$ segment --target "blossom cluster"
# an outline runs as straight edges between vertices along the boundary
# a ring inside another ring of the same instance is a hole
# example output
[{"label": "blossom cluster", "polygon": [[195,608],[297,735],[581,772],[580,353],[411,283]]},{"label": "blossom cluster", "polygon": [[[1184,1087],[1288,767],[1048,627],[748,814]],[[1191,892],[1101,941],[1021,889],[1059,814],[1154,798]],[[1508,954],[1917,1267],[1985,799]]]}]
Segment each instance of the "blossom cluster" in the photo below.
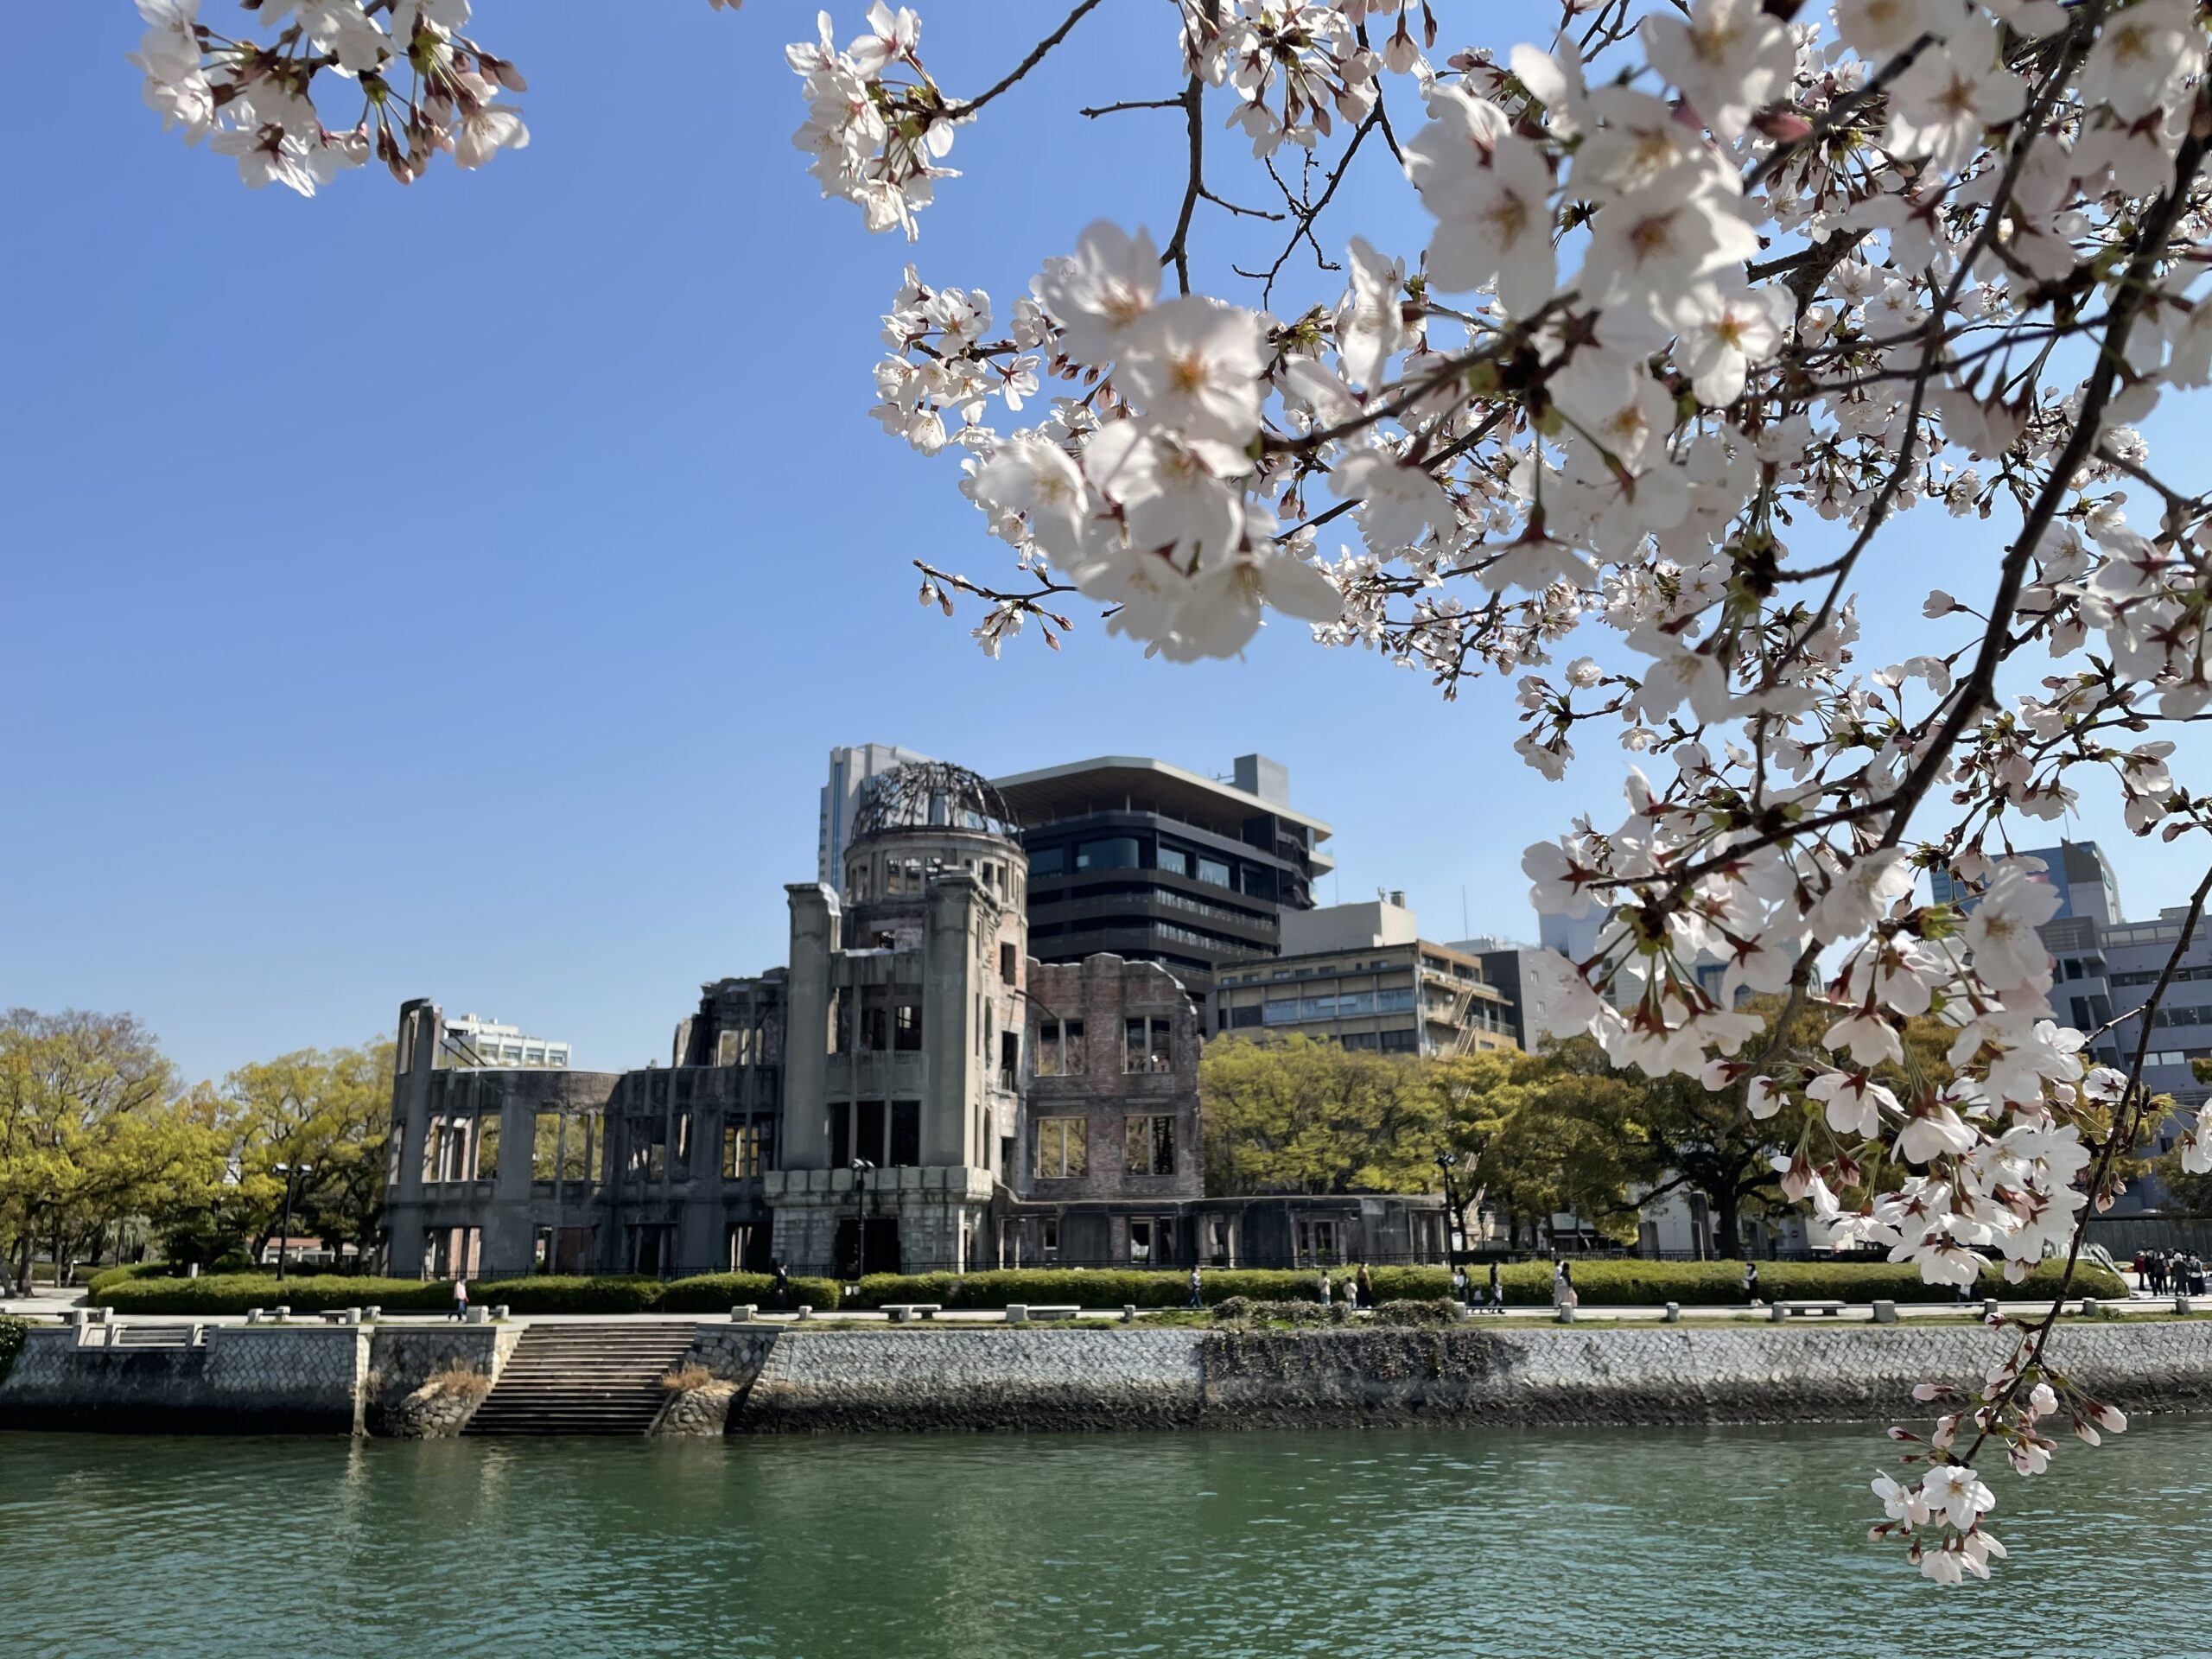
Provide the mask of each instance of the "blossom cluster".
[{"label": "blossom cluster", "polygon": [[1881,1472],[1870,1484],[1886,1516],[1868,1535],[1875,1542],[1901,1538],[1908,1541],[1908,1557],[1927,1579],[1955,1586],[1968,1575],[1986,1580],[1991,1560],[2006,1558],[2009,1550],[1982,1522],[1997,1502],[1969,1459],[1983,1445],[1995,1443],[2017,1473],[2030,1477],[2045,1472],[2056,1446],[2051,1427],[2063,1417],[2075,1437],[2094,1446],[2106,1432],[2120,1433],[2127,1427],[2124,1412],[2090,1396],[2063,1373],[2037,1362],[2024,1334],[1973,1390],[1925,1383],[1914,1390],[1918,1401],[1947,1405],[1927,1437],[1892,1429],[1892,1439],[1923,1447],[1904,1460],[1927,1465],[1923,1475],[1904,1482]]},{"label": "blossom cluster", "polygon": [[[276,182],[304,195],[374,157],[403,183],[413,181],[441,150],[463,168],[480,168],[503,149],[524,148],[530,137],[519,109],[498,101],[503,92],[526,89],[515,65],[485,50],[466,34],[470,0],[257,0],[253,10],[262,28],[277,30],[266,43],[225,34],[199,18],[199,0],[137,0],[147,29],[133,62],[144,73],[144,102],[194,144],[207,137],[213,150],[234,158],[243,182],[254,188]],[[348,96],[334,83],[359,94],[359,111],[351,125],[331,126],[325,119],[317,95]]]}]

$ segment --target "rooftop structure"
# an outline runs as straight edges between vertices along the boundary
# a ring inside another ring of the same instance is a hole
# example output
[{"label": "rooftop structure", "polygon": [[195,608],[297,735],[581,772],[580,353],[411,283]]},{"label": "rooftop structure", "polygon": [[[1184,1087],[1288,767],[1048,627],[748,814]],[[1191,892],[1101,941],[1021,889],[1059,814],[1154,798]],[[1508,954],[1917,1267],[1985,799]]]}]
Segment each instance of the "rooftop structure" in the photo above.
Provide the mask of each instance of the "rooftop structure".
[{"label": "rooftop structure", "polygon": [[1206,990],[1223,965],[1274,956],[1280,950],[1281,916],[1312,907],[1314,878],[1333,867],[1322,845],[1331,836],[1328,823],[1289,805],[1287,771],[1268,758],[1253,753],[1236,760],[1230,780],[1211,779],[1154,758],[1106,756],[1001,778],[995,784],[1019,823],[1029,861],[1031,949],[1041,962],[1077,963],[1101,951],[1166,966],[1196,993]]},{"label": "rooftop structure", "polygon": [[[2041,861],[2045,868],[2044,877],[2060,891],[2061,903],[2052,919],[2088,918],[2106,926],[2120,923],[2122,912],[2116,875],[2108,860],[2095,842],[2063,842],[2055,847],[2027,849],[2020,855]],[[1946,868],[1930,872],[1931,895],[1936,903],[1955,905],[1969,912],[1979,900],[1975,890],[1955,880]]]},{"label": "rooftop structure", "polygon": [[1214,1033],[1306,1034],[1382,1052],[1443,1055],[1519,1047],[1517,1012],[1506,993],[1488,981],[1480,958],[1455,948],[1419,939],[1416,917],[1394,894],[1378,902],[1334,906],[1284,917],[1285,954],[1273,961],[1223,971],[1211,998]]},{"label": "rooftop structure", "polygon": [[566,1068],[570,1063],[570,1046],[568,1042],[526,1035],[517,1027],[501,1024],[488,1017],[468,1014],[443,1022],[441,1065],[466,1066]]}]

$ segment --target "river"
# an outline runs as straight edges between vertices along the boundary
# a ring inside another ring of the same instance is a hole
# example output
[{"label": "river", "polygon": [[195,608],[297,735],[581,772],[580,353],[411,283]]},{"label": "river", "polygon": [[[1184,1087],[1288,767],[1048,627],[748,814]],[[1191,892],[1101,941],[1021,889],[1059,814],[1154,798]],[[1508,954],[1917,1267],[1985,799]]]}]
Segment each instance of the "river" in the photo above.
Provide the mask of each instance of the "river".
[{"label": "river", "polygon": [[139,1438],[0,1433],[0,1653],[49,1655],[276,1656],[619,1655],[1174,1656],[1799,1656],[2012,1659],[2208,1653],[2212,1635],[2200,1584],[2212,1529],[2212,1423],[2148,1422],[2098,1451],[2071,1445],[2041,1480],[1999,1476],[1997,1529],[2018,1553],[1993,1584],[1941,1592],[1863,1534],[1876,1509],[1865,1484],[1888,1451],[1875,1428],[1322,1433],[1095,1437],[836,1438],[691,1442]]}]

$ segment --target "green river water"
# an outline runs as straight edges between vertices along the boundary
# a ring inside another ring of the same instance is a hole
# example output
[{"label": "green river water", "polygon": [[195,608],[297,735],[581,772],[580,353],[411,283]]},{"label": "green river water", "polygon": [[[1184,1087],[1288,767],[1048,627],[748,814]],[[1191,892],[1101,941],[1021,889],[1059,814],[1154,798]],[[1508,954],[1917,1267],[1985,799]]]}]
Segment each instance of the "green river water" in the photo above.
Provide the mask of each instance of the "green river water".
[{"label": "green river water", "polygon": [[2097,1451],[2071,1445],[2040,1481],[1998,1476],[1998,1530],[2017,1551],[1995,1583],[1942,1592],[1863,1536],[1874,1507],[1865,1484],[1888,1452],[1878,1429],[1459,1431],[1039,1437],[743,1439],[700,1443],[483,1440],[433,1443],[0,1434],[0,1653],[70,1656],[687,1656],[1461,1655],[1569,1659],[1587,1656],[1859,1656],[1917,1659],[2212,1654],[2212,1422],[2151,1421]]}]

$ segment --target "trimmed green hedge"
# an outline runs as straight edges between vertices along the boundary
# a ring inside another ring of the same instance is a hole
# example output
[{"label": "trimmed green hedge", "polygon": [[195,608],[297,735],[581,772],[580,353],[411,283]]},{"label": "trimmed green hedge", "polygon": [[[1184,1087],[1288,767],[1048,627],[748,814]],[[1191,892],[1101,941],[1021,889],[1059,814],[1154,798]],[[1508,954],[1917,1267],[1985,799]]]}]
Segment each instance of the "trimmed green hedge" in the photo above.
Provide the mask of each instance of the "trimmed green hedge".
[{"label": "trimmed green hedge", "polygon": [[[1175,1307],[1188,1301],[1188,1272],[1015,1268],[966,1274],[869,1275],[846,1302],[848,1307],[878,1308],[893,1303],[937,1302],[949,1307],[1000,1308],[1010,1302],[1077,1304],[1087,1307]],[[1676,1262],[1600,1257],[1574,1261],[1572,1273],[1583,1306],[1726,1305],[1743,1301],[1741,1262]],[[1859,1262],[1760,1262],[1762,1299],[1872,1300],[1928,1303],[1952,1300],[1950,1287],[1925,1284],[1911,1265]],[[1312,1301],[1316,1298],[1318,1270],[1206,1269],[1202,1277],[1202,1300],[1211,1306],[1234,1297],[1258,1303]],[[1443,1268],[1386,1267],[1369,1269],[1376,1303],[1443,1300],[1449,1295],[1449,1275]],[[1514,1305],[1539,1306],[1550,1302],[1552,1268],[1546,1261],[1510,1264],[1502,1270],[1506,1300]],[[2047,1262],[2018,1287],[2005,1286],[1994,1263],[1984,1274],[1983,1293],[2024,1300],[2050,1294],[2058,1281],[2058,1263]],[[2091,1262],[2078,1263],[2070,1294],[2124,1299],[2126,1288],[2115,1274]],[[1487,1272],[1471,1272],[1471,1292],[1478,1300],[1486,1291]],[[1346,1274],[1338,1269],[1331,1274],[1338,1296]]]},{"label": "trimmed green hedge", "polygon": [[[289,1277],[281,1286],[271,1274],[205,1275],[194,1281],[164,1277],[125,1280],[93,1289],[91,1302],[127,1313],[218,1315],[286,1305],[300,1314],[372,1304],[396,1312],[446,1312],[453,1306],[450,1282],[324,1274]],[[486,1306],[505,1304],[516,1314],[629,1313],[658,1311],[726,1313],[732,1306],[748,1301],[772,1305],[772,1281],[766,1275],[726,1274],[669,1282],[652,1279],[545,1275],[471,1283],[471,1303]],[[838,1306],[838,1286],[827,1280],[793,1279],[793,1300],[827,1313]]]},{"label": "trimmed green hedge", "polygon": [[[868,1275],[848,1298],[833,1280],[794,1278],[791,1300],[822,1313],[928,1301],[957,1308],[996,1309],[1015,1303],[1168,1308],[1188,1302],[1188,1271],[1015,1269],[957,1274]],[[370,1304],[397,1311],[447,1311],[452,1289],[446,1281],[311,1274],[289,1278],[282,1286],[269,1274],[204,1275],[196,1281],[152,1275],[94,1284],[90,1301],[124,1312],[216,1315],[285,1304],[302,1313]],[[669,1281],[645,1279],[541,1276],[471,1284],[473,1302],[506,1305],[516,1313],[718,1313],[745,1302],[773,1306],[773,1281],[766,1274],[724,1274]],[[1730,1305],[1744,1300],[1740,1262],[1676,1262],[1605,1258],[1575,1261],[1573,1279],[1582,1306]],[[1837,1262],[1759,1263],[1762,1299],[1931,1303],[1953,1300],[1949,1287],[1926,1285],[1910,1264]],[[1313,1303],[1319,1274],[1313,1270],[1206,1269],[1202,1298],[1210,1306],[1236,1297],[1258,1303]],[[1376,1302],[1436,1302],[1448,1296],[1449,1276],[1442,1268],[1384,1267],[1370,1269]],[[1506,1266],[1502,1275],[1508,1303],[1538,1306],[1550,1300],[1550,1264],[1528,1261]],[[2006,1286],[1994,1263],[1985,1274],[1980,1293],[2024,1300],[2050,1294],[2057,1284],[2059,1263],[2043,1263],[2022,1286]],[[2111,1271],[2086,1261],[2077,1265],[2070,1293],[2124,1300],[2127,1288]],[[1473,1295],[1483,1297],[1487,1274],[1470,1274]]]},{"label": "trimmed green hedge", "polygon": [[181,1269],[168,1262],[149,1262],[133,1265],[115,1266],[100,1271],[87,1282],[88,1292],[96,1293],[111,1285],[143,1279],[181,1275]]},{"label": "trimmed green hedge", "polygon": [[[658,1305],[663,1311],[727,1314],[733,1306],[753,1303],[766,1312],[777,1309],[774,1279],[766,1274],[730,1273],[681,1279],[667,1284]],[[790,1304],[792,1310],[804,1304],[823,1313],[838,1309],[841,1300],[840,1286],[832,1279],[793,1276],[791,1280]]]},{"label": "trimmed green hedge", "polygon": [[[1075,1304],[1087,1307],[1181,1307],[1188,1302],[1188,1270],[1081,1269],[1040,1268],[909,1275],[873,1274],[862,1280],[844,1306],[872,1309],[898,1303],[938,1303],[947,1307],[997,1309],[1010,1304]],[[1207,1269],[1202,1274],[1202,1299],[1208,1306],[1236,1295],[1258,1301],[1314,1300],[1319,1270]],[[1370,1273],[1379,1300],[1442,1300],[1449,1292],[1449,1277],[1442,1268],[1372,1268]],[[1346,1275],[1337,1270],[1332,1277],[1339,1285]]]}]

